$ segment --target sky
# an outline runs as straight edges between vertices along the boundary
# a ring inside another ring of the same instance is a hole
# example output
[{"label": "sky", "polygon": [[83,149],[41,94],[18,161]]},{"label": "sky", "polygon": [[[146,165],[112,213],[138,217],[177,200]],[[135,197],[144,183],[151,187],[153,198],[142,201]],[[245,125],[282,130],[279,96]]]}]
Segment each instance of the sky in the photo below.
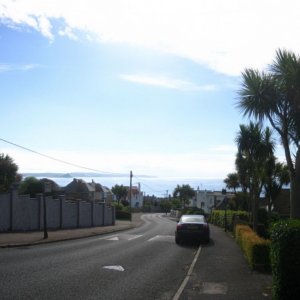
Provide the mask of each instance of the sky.
[{"label": "sky", "polygon": [[[134,174],[167,177],[210,178],[225,178],[227,174],[235,170],[234,161],[237,150],[235,140],[240,125],[249,122],[236,107],[241,81],[241,73],[247,68],[265,70],[274,58],[276,50],[280,48],[299,52],[300,2],[292,0],[279,1],[209,0],[106,0],[47,0],[0,0],[0,153],[11,155],[21,172],[71,172],[84,170],[71,164],[109,173],[128,173],[131,169]],[[71,163],[67,164],[52,160],[9,143],[18,145],[48,156]],[[279,146],[278,156],[283,155]]]}]

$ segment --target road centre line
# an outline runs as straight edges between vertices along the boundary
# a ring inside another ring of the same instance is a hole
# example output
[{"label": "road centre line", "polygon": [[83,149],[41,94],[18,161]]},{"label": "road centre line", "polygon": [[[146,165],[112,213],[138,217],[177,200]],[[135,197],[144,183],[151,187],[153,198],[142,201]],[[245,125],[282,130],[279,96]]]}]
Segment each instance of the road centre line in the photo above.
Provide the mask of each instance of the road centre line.
[{"label": "road centre line", "polygon": [[199,246],[199,247],[191,265],[186,276],[172,300],[178,300],[183,291],[186,286],[193,271],[195,265],[197,261],[201,251],[201,246]]}]

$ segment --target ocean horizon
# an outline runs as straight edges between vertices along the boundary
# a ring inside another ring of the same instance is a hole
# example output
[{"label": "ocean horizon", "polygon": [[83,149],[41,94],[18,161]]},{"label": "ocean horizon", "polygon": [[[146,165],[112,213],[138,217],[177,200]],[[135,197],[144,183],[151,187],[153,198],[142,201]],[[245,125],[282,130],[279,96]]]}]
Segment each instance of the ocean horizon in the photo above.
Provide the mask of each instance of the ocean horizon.
[{"label": "ocean horizon", "polygon": [[[132,180],[132,185],[136,186],[140,184],[142,192],[146,195],[161,197],[165,197],[170,194],[172,194],[177,185],[188,184],[195,189],[214,191],[220,191],[226,187],[223,181],[225,179],[215,178],[209,178],[209,179],[193,177],[189,178],[183,177],[140,177],[134,176]],[[93,181],[109,188],[117,184],[126,186],[130,186],[130,181],[129,177],[110,177],[100,176],[102,177],[95,176],[91,177],[81,176],[77,176],[75,177],[47,177],[55,182],[60,186],[63,187],[69,184],[74,178],[81,179],[87,182],[91,182]],[[37,177],[38,179],[45,178],[45,177]]]}]

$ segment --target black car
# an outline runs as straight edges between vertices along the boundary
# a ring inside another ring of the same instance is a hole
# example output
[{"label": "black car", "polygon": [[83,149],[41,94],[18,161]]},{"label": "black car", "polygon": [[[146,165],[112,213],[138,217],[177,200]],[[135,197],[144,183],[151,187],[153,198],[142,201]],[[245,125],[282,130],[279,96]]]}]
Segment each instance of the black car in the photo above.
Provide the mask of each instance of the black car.
[{"label": "black car", "polygon": [[178,244],[186,240],[188,240],[198,242],[204,242],[208,243],[210,238],[210,232],[208,223],[206,221],[205,217],[202,215],[182,215],[177,225],[175,233],[175,242]]}]

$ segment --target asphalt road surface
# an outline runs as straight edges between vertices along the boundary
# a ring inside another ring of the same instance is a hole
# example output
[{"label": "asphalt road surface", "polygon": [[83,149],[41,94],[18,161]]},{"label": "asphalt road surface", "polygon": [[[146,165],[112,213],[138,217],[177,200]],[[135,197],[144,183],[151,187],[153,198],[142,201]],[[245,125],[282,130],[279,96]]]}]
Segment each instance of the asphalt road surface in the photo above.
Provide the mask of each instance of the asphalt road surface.
[{"label": "asphalt road surface", "polygon": [[148,214],[142,216],[144,223],[141,227],[118,233],[81,239],[34,246],[0,249],[0,299],[7,299],[132,299],[173,299],[173,298],[185,277],[197,250],[197,246],[177,246],[174,241],[174,232],[176,223],[160,214]]}]

